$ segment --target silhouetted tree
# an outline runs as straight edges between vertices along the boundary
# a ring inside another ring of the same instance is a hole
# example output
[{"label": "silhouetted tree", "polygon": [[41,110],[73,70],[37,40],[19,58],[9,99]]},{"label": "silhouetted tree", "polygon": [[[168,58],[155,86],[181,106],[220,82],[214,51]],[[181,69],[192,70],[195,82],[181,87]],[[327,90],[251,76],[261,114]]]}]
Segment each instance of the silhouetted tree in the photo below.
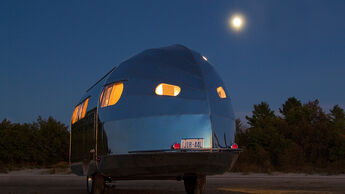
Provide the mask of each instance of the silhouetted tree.
[{"label": "silhouetted tree", "polygon": [[23,123],[25,124],[12,123],[5,119],[0,123],[0,163],[8,167],[11,166],[17,166],[17,167],[29,165],[48,165],[63,161],[67,161],[69,141],[69,134],[65,125],[50,117],[46,121],[40,117],[33,123]]},{"label": "silhouetted tree", "polygon": [[304,104],[293,96],[285,102],[279,110],[281,116],[276,116],[267,103],[263,102],[254,106],[253,115],[246,117],[250,126],[248,129],[241,133],[241,123],[236,121],[237,131],[236,139],[244,150],[240,156],[239,161],[236,165],[235,171],[243,171],[266,172],[274,170],[293,172],[330,172],[345,173],[345,115],[344,110],[337,105],[333,107],[328,115],[320,108],[318,100],[311,101]]},{"label": "silhouetted tree", "polygon": [[329,117],[334,129],[339,133],[342,133],[340,134],[345,135],[345,113],[343,109],[338,106],[340,105],[335,105],[330,111]]},{"label": "silhouetted tree", "polygon": [[246,140],[247,138],[245,137],[247,137],[246,133],[246,129],[243,125],[240,119],[237,119],[235,120],[236,128],[235,141],[238,145],[243,147],[244,146],[247,144]]},{"label": "silhouetted tree", "polygon": [[268,168],[271,170],[275,170],[279,165],[280,157],[284,150],[285,145],[285,141],[279,132],[277,126],[279,119],[274,113],[274,111],[270,109],[268,104],[262,101],[259,105],[254,105],[254,109],[251,117],[247,116],[246,117],[250,126],[247,131],[247,149],[252,155],[251,161],[255,162],[261,168]]}]

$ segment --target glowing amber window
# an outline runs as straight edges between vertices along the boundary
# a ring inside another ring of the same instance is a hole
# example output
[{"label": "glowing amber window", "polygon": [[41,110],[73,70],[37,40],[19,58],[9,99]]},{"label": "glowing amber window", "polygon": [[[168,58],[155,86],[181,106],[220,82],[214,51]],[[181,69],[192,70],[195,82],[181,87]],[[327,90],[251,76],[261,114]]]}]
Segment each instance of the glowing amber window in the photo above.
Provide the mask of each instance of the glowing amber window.
[{"label": "glowing amber window", "polygon": [[72,124],[73,124],[79,120],[85,117],[86,111],[88,104],[89,98],[88,98],[85,100],[76,107],[73,113],[72,120]]},{"label": "glowing amber window", "polygon": [[217,89],[217,92],[220,98],[226,98],[226,94],[223,88],[224,87],[219,86]]},{"label": "glowing amber window", "polygon": [[71,120],[72,124],[76,122],[77,120],[76,114],[78,110],[78,106],[77,106],[74,111],[72,117],[72,122]]},{"label": "glowing amber window", "polygon": [[111,84],[105,87],[101,95],[100,103],[102,108],[105,107],[109,106],[114,105],[118,102],[121,96],[123,91],[123,87],[124,87],[122,82],[118,82],[118,83]]},{"label": "glowing amber window", "polygon": [[181,88],[179,86],[163,83],[160,84],[156,87],[155,92],[157,95],[172,96],[176,96],[180,94]]}]

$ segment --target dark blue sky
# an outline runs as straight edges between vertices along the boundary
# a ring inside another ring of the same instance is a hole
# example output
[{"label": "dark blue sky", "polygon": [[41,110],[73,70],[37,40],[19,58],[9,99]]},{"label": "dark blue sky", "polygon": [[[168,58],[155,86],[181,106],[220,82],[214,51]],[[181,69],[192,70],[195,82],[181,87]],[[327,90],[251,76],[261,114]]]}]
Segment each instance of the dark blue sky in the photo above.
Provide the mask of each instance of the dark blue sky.
[{"label": "dark blue sky", "polygon": [[[0,1],[0,120],[7,118],[15,122],[32,122],[40,115],[44,117],[51,115],[65,123],[69,122],[74,106],[85,90],[117,64],[144,49],[165,46],[178,43],[193,49],[208,57],[226,82],[229,89],[235,111],[240,118],[251,112],[253,104],[266,100],[275,111],[289,96],[295,96],[305,102],[318,98],[323,108],[328,109],[337,104],[345,106],[345,1],[303,1],[299,0],[293,1],[184,1],[85,1],[6,1]],[[228,18],[235,13],[240,13],[246,17],[246,28],[237,34],[228,27]]]}]

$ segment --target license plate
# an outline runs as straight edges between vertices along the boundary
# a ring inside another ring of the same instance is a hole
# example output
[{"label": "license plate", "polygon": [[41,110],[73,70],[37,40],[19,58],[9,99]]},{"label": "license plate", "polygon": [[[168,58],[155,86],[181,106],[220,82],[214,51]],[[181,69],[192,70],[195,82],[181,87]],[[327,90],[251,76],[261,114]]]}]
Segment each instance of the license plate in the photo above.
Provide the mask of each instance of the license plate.
[{"label": "license plate", "polygon": [[192,138],[188,139],[182,139],[181,142],[181,149],[199,149],[204,147],[204,141],[203,143],[204,139],[202,138]]}]

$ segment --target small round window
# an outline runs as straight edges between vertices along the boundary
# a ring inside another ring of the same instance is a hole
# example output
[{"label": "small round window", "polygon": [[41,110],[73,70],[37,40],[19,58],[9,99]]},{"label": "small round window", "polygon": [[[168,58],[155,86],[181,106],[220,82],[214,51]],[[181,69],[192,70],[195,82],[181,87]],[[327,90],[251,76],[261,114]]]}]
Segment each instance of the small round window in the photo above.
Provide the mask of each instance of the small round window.
[{"label": "small round window", "polygon": [[226,94],[222,86],[220,86],[217,88],[217,92],[220,98],[226,98]]}]

